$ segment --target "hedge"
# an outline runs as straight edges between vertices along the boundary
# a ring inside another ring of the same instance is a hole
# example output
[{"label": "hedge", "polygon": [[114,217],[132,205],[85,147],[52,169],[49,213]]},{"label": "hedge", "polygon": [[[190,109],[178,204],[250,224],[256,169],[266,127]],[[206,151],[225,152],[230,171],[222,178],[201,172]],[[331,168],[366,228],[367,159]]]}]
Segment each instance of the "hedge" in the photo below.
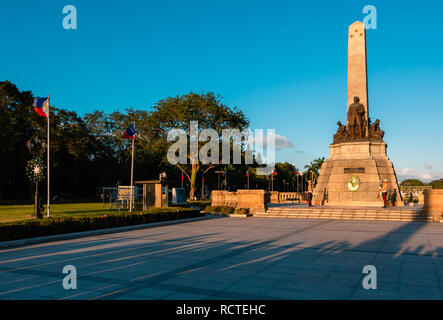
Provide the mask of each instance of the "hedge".
[{"label": "hedge", "polygon": [[60,234],[77,232],[100,229],[125,226],[149,223],[172,220],[198,217],[204,215],[199,210],[186,208],[176,208],[160,209],[149,212],[129,213],[123,213],[99,216],[83,217],[66,217],[56,218],[27,220],[4,223],[0,223],[0,241],[6,241],[27,238]]},{"label": "hedge", "polygon": [[205,211],[217,214],[226,215],[233,214],[244,215],[248,215],[250,211],[249,208],[234,208],[226,206],[207,206],[205,209]]},{"label": "hedge", "polygon": [[234,212],[234,208],[225,206],[207,206],[204,210],[212,213],[227,214],[233,214]]},{"label": "hedge", "polygon": [[237,208],[234,210],[234,214],[244,215],[248,215],[250,211],[249,208]]}]

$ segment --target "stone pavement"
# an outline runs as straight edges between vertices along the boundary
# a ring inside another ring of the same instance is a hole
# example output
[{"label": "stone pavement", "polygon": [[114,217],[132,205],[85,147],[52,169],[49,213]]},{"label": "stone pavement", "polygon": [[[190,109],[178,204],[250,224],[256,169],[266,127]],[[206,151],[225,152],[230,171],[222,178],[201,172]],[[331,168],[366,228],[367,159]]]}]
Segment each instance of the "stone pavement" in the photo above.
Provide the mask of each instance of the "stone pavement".
[{"label": "stone pavement", "polygon": [[[354,221],[271,218],[229,218],[221,217],[197,222],[54,242],[4,250],[0,250],[0,299],[442,299],[443,275],[443,224],[414,222]],[[63,275],[62,270],[65,265],[73,265],[77,268],[78,281],[76,290],[64,290],[62,284]],[[374,265],[377,269],[378,289],[365,291],[362,286],[364,265]]]}]

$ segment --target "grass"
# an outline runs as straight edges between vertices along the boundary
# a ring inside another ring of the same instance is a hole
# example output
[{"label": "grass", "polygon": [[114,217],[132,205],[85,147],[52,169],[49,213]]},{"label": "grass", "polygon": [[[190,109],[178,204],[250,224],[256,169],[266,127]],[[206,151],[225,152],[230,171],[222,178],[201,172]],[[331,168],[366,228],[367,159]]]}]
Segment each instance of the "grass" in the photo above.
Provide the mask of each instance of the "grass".
[{"label": "grass", "polygon": [[[200,210],[180,207],[159,208],[150,208],[145,211],[137,211],[129,214],[127,210],[102,211],[103,209],[94,210],[89,207],[79,207],[79,204],[74,206],[65,204],[59,207],[60,211],[56,213],[49,219],[33,219],[17,220],[0,223],[0,241],[5,241],[67,233],[78,232],[134,225],[174,220],[200,217],[204,215]],[[18,210],[15,218],[20,219],[22,216]],[[72,210],[76,208],[74,207],[87,209],[83,211]]]},{"label": "grass", "polygon": [[[73,204],[52,204],[50,215],[55,218],[64,217],[84,217],[88,216],[117,214],[120,212],[114,209],[108,211],[109,205],[105,205],[104,208],[102,203],[75,203]],[[5,206],[0,206],[0,223],[31,219],[31,215],[34,210],[34,205],[7,205]],[[46,205],[42,216],[46,217]]]},{"label": "grass", "polygon": [[[106,202],[104,207],[102,203],[74,203],[72,204],[51,204],[50,216],[53,218],[68,217],[90,217],[98,215],[107,215],[118,214],[123,212],[127,212],[127,210],[118,211],[118,209],[109,210],[109,204]],[[0,223],[26,220],[31,219],[31,215],[34,210],[34,205],[0,205]],[[210,205],[210,201],[189,201],[187,205],[194,206],[199,206],[203,208],[208,205]],[[147,211],[156,211],[161,210],[158,208],[153,208]],[[46,218],[46,205],[43,213],[43,217]],[[163,208],[163,211],[168,210]]]},{"label": "grass", "polygon": [[203,207],[203,208],[211,204],[211,200],[190,200],[186,203],[190,206],[196,206]]}]

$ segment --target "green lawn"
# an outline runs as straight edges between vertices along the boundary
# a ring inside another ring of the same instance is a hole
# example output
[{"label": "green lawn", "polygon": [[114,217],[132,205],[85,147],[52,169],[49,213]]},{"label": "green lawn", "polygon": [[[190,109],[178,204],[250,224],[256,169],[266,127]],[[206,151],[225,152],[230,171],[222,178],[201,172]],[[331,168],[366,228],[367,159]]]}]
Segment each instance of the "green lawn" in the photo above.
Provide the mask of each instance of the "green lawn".
[{"label": "green lawn", "polygon": [[[102,203],[77,203],[73,204],[51,204],[51,217],[76,216],[76,217],[89,216],[118,213],[118,210],[108,210],[110,204],[106,204],[104,208]],[[34,209],[33,205],[14,205],[10,206],[0,206],[0,222],[9,222],[13,221],[30,219]],[[46,217],[46,205],[42,216]]]},{"label": "green lawn", "polygon": [[[109,210],[109,203],[105,203],[103,207],[103,203],[76,203],[72,204],[51,204],[51,217],[83,217],[88,216],[117,214],[123,212],[127,212],[127,210],[118,211],[118,209]],[[31,219],[31,215],[34,210],[34,205],[0,205],[0,223]],[[210,201],[189,201],[187,205],[205,207],[206,205],[210,205]],[[169,209],[151,208],[147,211],[167,211]],[[46,218],[46,205],[43,213],[43,217]],[[170,206],[174,206],[171,203]]]}]

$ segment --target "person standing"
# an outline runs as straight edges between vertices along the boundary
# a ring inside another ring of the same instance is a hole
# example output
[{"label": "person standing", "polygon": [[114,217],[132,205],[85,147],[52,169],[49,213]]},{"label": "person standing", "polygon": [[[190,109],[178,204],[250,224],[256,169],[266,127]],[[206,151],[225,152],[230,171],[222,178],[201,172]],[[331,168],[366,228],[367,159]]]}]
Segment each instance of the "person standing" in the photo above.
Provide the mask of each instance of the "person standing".
[{"label": "person standing", "polygon": [[308,182],[308,206],[312,206],[312,199],[313,191],[312,182],[310,179]]},{"label": "person standing", "polygon": [[382,196],[384,204],[385,209],[387,206],[387,196],[388,186],[387,181],[385,178],[382,183]]}]

